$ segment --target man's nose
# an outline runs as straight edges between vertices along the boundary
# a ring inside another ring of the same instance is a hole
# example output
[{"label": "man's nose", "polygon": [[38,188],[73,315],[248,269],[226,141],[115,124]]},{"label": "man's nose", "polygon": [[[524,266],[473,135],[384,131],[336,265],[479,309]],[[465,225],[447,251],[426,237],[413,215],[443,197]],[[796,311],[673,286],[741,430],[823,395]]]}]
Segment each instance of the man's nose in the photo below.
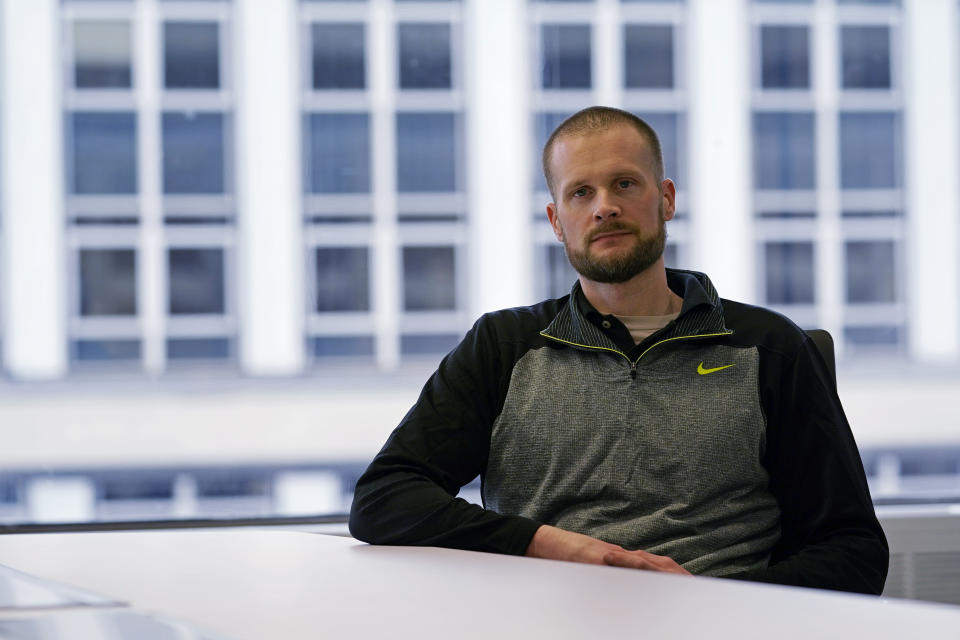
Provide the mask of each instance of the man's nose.
[{"label": "man's nose", "polygon": [[620,216],[620,207],[614,200],[607,191],[601,191],[597,199],[594,214],[595,218],[600,221],[613,217]]}]

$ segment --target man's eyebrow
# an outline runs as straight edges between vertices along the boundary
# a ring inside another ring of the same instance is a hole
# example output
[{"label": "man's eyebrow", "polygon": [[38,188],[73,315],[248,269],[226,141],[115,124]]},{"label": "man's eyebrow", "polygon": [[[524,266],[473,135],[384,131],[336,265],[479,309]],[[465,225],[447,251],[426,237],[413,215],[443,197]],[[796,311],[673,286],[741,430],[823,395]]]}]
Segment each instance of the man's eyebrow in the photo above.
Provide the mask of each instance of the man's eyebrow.
[{"label": "man's eyebrow", "polygon": [[578,187],[588,183],[589,181],[584,178],[576,178],[578,179],[570,180],[565,182],[560,185],[560,189],[561,193],[564,193],[575,187]]}]

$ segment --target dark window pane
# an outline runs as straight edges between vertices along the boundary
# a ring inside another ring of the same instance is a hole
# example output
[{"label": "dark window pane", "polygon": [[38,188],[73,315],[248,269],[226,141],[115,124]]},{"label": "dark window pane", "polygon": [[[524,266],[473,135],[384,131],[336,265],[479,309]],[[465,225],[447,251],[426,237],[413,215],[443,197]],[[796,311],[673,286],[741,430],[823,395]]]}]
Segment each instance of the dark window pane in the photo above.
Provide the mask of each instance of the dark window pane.
[{"label": "dark window pane", "polygon": [[847,4],[854,5],[858,4],[863,5],[883,5],[900,6],[900,0],[836,0],[838,4]]},{"label": "dark window pane", "polygon": [[194,359],[225,359],[229,357],[230,349],[230,341],[225,338],[177,338],[167,340],[167,357],[171,360]]},{"label": "dark window pane", "polygon": [[898,210],[843,210],[841,214],[843,218],[896,218],[902,216],[902,211]]},{"label": "dark window pane", "polygon": [[127,88],[131,86],[131,44],[129,23],[124,21],[79,21],[73,24],[74,56],[74,83],[77,88]]},{"label": "dark window pane", "polygon": [[568,25],[546,24],[541,26],[542,60],[542,87],[559,89],[564,88],[591,88],[591,34],[589,25]]},{"label": "dark window pane", "polygon": [[270,491],[270,481],[263,473],[252,472],[247,474],[232,470],[224,472],[213,471],[206,474],[196,474],[197,484],[197,496],[204,498],[221,498],[257,496],[267,495]]},{"label": "dark window pane", "polygon": [[135,477],[125,474],[123,476],[104,479],[98,485],[98,498],[107,501],[136,500],[146,500],[173,499],[173,478],[168,475],[157,477]]},{"label": "dark window pane", "polygon": [[137,311],[136,288],[136,255],[134,249],[81,249],[79,253],[80,269],[80,316],[98,316],[135,315]]},{"label": "dark window pane", "polygon": [[374,340],[372,336],[325,336],[311,339],[310,346],[312,354],[316,357],[341,357],[345,356],[360,357],[370,357],[374,355]]},{"label": "dark window pane", "polygon": [[756,189],[810,189],[814,187],[815,165],[814,146],[814,116],[810,113],[754,113],[754,160]]},{"label": "dark window pane", "polygon": [[364,113],[324,113],[309,115],[309,139],[307,164],[309,168],[309,188],[312,193],[357,193],[370,191],[370,149],[369,116]]},{"label": "dark window pane", "polygon": [[770,304],[814,304],[814,248],[812,242],[771,242],[765,244],[765,262],[766,302]]},{"label": "dark window pane", "polygon": [[887,349],[898,346],[902,341],[902,328],[897,326],[884,326],[857,327],[845,327],[844,332],[846,346],[854,351],[868,351],[886,347]]},{"label": "dark window pane", "polygon": [[686,147],[685,142],[682,116],[675,113],[665,112],[643,112],[635,113],[654,129],[660,141],[664,164],[665,177],[673,179],[680,186],[684,186],[686,177],[685,152]]},{"label": "dark window pane", "polygon": [[163,193],[172,194],[224,193],[224,134],[223,113],[188,113],[164,113],[162,118],[163,138]]},{"label": "dark window pane", "polygon": [[364,61],[365,43],[364,24],[343,24],[325,23],[312,25],[312,61],[313,87],[317,89],[361,89],[365,87],[365,65]]},{"label": "dark window pane", "polygon": [[404,89],[439,89],[451,87],[451,69],[450,24],[402,24],[398,25],[399,37],[399,75],[400,87]]},{"label": "dark window pane", "polygon": [[544,246],[546,267],[546,298],[558,298],[570,293],[573,283],[577,280],[578,275],[569,262],[563,246],[559,244]]},{"label": "dark window pane", "polygon": [[220,85],[219,48],[219,30],[217,22],[165,22],[164,27],[164,58],[165,86],[169,88],[200,89],[217,89]]},{"label": "dark window pane", "polygon": [[365,247],[325,247],[315,249],[316,268],[315,273],[316,278],[315,285],[316,295],[314,309],[319,312],[354,311],[366,311],[370,310],[369,291],[369,249]]},{"label": "dark window pane", "polygon": [[846,281],[846,298],[848,303],[891,303],[897,300],[895,277],[895,242],[886,240],[879,241],[849,241],[845,245]]},{"label": "dark window pane", "polygon": [[672,88],[674,84],[674,60],[673,29],[671,25],[628,25],[624,27],[625,49],[624,65],[625,75],[624,83],[627,88]]},{"label": "dark window pane", "polygon": [[411,311],[450,310],[456,309],[455,272],[455,256],[454,247],[403,247],[404,310]]},{"label": "dark window pane", "polygon": [[766,88],[806,88],[810,87],[809,68],[809,51],[808,26],[763,26],[760,31],[761,47],[761,87]]},{"label": "dark window pane", "polygon": [[78,361],[106,361],[139,360],[141,351],[141,344],[139,340],[76,340],[74,344],[74,359]]},{"label": "dark window pane", "polygon": [[443,354],[448,352],[456,346],[463,336],[454,334],[439,334],[435,335],[405,335],[401,336],[401,354],[406,356],[413,355],[420,355]]},{"label": "dark window pane", "polygon": [[760,211],[757,215],[761,218],[772,219],[802,219],[804,218],[811,219],[816,217],[816,212],[812,211],[782,210],[771,211]]},{"label": "dark window pane", "polygon": [[899,159],[901,154],[900,127],[898,114],[892,113],[874,113],[841,113],[840,121],[841,187],[851,189],[888,188],[898,188],[901,183]]},{"label": "dark window pane", "polygon": [[399,192],[432,192],[455,191],[457,187],[457,158],[455,136],[455,115],[451,113],[397,113],[397,187]]},{"label": "dark window pane", "polygon": [[169,313],[174,315],[185,314],[223,314],[225,310],[224,257],[223,248],[185,248],[168,250],[169,279],[168,284]]},{"label": "dark window pane", "polygon": [[890,62],[890,32],[887,26],[850,26],[841,28],[842,56],[842,87],[847,88],[887,88],[891,87]]},{"label": "dark window pane", "polygon": [[572,114],[567,112],[541,112],[536,115],[535,122],[536,142],[535,167],[534,172],[536,188],[539,191],[547,191],[547,187],[543,173],[541,154],[546,142],[553,130]]},{"label": "dark window pane", "polygon": [[76,194],[131,194],[137,192],[137,169],[136,116],[132,113],[110,113],[76,112],[71,116],[72,142],[72,192]]}]

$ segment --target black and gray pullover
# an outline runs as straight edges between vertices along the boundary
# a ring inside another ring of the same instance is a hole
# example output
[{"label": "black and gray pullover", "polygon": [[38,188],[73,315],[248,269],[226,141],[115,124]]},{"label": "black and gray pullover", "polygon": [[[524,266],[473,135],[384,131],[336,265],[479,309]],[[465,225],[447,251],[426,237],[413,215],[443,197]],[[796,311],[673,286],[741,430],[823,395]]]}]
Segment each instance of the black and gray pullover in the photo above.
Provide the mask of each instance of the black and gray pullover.
[{"label": "black and gray pullover", "polygon": [[[880,594],[889,561],[887,544],[873,510],[860,458],[832,381],[814,345],[791,321],[769,310],[720,299],[706,275],[668,269],[668,285],[685,300],[677,319],[636,346],[619,321],[594,311],[576,284],[570,296],[484,315],[427,382],[419,398],[358,482],[349,525],[353,536],[372,543],[431,545],[523,555],[538,526],[549,524],[631,548],[669,556],[695,574]],[[461,487],[480,474],[484,508],[455,497]]]}]

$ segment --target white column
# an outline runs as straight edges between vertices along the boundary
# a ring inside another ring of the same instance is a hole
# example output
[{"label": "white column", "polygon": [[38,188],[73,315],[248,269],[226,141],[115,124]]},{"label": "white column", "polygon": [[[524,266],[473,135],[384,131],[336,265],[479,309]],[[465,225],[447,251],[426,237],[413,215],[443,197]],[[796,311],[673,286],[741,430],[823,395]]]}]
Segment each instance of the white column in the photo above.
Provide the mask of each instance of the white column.
[{"label": "white column", "polygon": [[371,162],[374,224],[372,247],[373,261],[373,307],[376,331],[376,363],[381,370],[396,369],[400,360],[400,344],[399,333],[402,278],[397,222],[396,165],[396,130],[395,99],[397,84],[396,59],[396,28],[392,0],[370,0],[369,57],[371,108],[371,138],[373,146]]},{"label": "white column", "polygon": [[3,354],[6,366],[13,376],[22,379],[49,379],[64,375],[67,369],[66,328],[66,282],[63,205],[64,193],[63,117],[61,97],[61,74],[59,0],[34,0],[30,2],[8,0],[0,4],[0,76],[2,83],[0,114],[0,152],[2,207],[0,290],[3,312]]},{"label": "white column", "polygon": [[465,43],[466,113],[469,213],[471,232],[470,252],[471,274],[470,316],[474,317],[488,311],[532,302],[531,220],[533,212],[531,199],[530,172],[535,151],[529,134],[532,117],[529,102],[531,84],[528,45],[527,4],[513,0],[468,0],[465,16]]},{"label": "white column", "polygon": [[620,0],[596,0],[596,19],[594,24],[593,37],[592,73],[594,80],[594,93],[598,104],[616,107],[622,107],[622,99],[624,72],[623,62],[624,58],[623,26],[620,13]]},{"label": "white column", "polygon": [[750,110],[749,106],[750,76],[749,44],[751,40],[746,0],[689,0],[689,117],[690,133],[691,267],[708,273],[722,296],[747,301],[754,299],[755,253],[752,219],[751,188],[752,183]]},{"label": "white column", "polygon": [[816,154],[817,218],[815,286],[818,317],[818,327],[830,331],[835,343],[835,350],[838,355],[844,352],[843,316],[844,308],[844,250],[841,224],[842,220],[839,159],[839,126],[838,122],[839,82],[838,71],[839,50],[836,8],[832,2],[822,2],[815,7],[811,45],[812,89],[815,102],[816,132],[815,142]]},{"label": "white column", "polygon": [[161,75],[162,25],[159,19],[158,0],[141,0],[136,4],[134,77],[137,109],[137,143],[138,185],[140,213],[140,238],[137,256],[137,291],[138,311],[143,338],[143,366],[146,372],[155,375],[162,374],[166,365],[167,270],[162,201],[162,143],[160,94],[163,81]]},{"label": "white column", "polygon": [[958,256],[960,248],[960,159],[958,120],[960,116],[960,97],[958,93],[958,13],[956,0],[906,0],[903,28],[903,91],[906,98],[904,144],[906,174],[907,264],[906,292],[910,353],[916,360],[933,363],[955,363],[960,355],[960,286]]},{"label": "white column", "polygon": [[300,148],[299,73],[300,65],[297,2],[290,0],[237,0],[235,18],[236,68],[241,71],[234,78],[236,94],[237,186],[239,240],[238,255],[240,355],[243,371],[256,375],[287,375],[299,372],[305,364],[304,328],[305,316],[304,258]]}]

